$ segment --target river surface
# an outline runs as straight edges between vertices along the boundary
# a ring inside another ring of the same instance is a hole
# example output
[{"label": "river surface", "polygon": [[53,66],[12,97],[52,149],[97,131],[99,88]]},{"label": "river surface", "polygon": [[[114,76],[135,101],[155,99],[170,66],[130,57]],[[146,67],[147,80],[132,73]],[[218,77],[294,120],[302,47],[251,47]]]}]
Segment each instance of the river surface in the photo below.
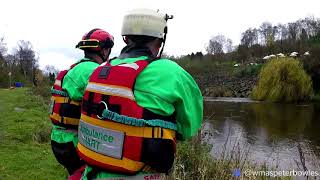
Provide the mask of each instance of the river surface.
[{"label": "river surface", "polygon": [[205,98],[204,106],[206,123],[204,124],[203,131],[204,137],[212,146],[211,152],[214,157],[221,158],[227,158],[231,153],[243,159],[247,159],[253,163],[262,165],[265,164],[269,167],[281,170],[302,170],[306,168],[309,170],[320,170],[320,104],[315,103],[299,104],[285,104],[258,102],[243,98]]}]

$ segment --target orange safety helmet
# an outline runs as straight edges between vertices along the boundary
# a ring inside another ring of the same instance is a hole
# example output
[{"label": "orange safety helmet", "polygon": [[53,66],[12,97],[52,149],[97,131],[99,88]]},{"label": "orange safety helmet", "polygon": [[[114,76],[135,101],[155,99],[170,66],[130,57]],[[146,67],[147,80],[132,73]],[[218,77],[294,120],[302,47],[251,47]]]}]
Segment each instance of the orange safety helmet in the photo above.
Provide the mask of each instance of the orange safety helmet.
[{"label": "orange safety helmet", "polygon": [[76,45],[76,49],[77,48],[84,50],[96,51],[100,51],[104,48],[112,48],[114,44],[114,39],[112,35],[111,35],[107,32],[101,29],[95,28],[97,29],[93,29],[87,33],[83,36],[81,41]]}]

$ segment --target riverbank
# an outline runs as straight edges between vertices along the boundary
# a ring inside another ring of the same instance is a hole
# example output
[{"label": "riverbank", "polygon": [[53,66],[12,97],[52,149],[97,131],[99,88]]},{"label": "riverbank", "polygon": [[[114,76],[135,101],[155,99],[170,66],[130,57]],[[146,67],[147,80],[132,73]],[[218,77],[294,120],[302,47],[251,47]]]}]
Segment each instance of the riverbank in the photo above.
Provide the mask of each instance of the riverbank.
[{"label": "riverbank", "polygon": [[183,59],[176,62],[183,67],[187,71],[192,75],[199,86],[202,92],[203,96],[218,97],[250,97],[252,89],[256,84],[258,79],[258,75],[262,66],[261,64],[246,64],[240,65],[235,67],[236,62],[230,61],[226,61],[222,62],[218,61],[213,61],[210,59]]},{"label": "riverbank", "polygon": [[242,77],[230,76],[232,77],[224,76],[217,76],[213,74],[212,74],[202,77],[206,83],[207,82],[202,91],[203,96],[218,97],[250,97],[252,89],[256,85],[257,79],[257,78],[252,76],[248,77]]},{"label": "riverbank", "polygon": [[[25,88],[20,89],[6,90],[0,89],[0,114],[2,118],[0,122],[0,160],[0,170],[1,178],[8,179],[65,179],[67,174],[63,167],[57,163],[51,151],[50,144],[50,129],[51,125],[47,113],[48,108],[47,103],[42,97],[33,95],[29,89]],[[255,169],[263,170],[265,167],[260,165],[256,166],[247,161],[245,152],[239,151],[234,151],[230,153],[222,158],[215,158],[210,153],[212,146],[204,143],[203,139],[211,137],[211,134],[203,130],[201,134],[190,141],[183,142],[179,142],[177,146],[177,155],[173,171],[164,179],[230,179],[234,178],[234,170]],[[265,179],[257,177],[242,177],[245,179]]]}]

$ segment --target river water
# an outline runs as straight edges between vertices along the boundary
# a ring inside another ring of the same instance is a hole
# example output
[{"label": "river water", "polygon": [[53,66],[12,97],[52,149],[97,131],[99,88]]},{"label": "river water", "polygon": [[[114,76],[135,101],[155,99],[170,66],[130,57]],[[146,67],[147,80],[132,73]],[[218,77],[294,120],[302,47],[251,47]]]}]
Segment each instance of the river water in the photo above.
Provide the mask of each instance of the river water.
[{"label": "river water", "polygon": [[204,137],[212,146],[211,154],[218,158],[224,158],[231,154],[235,154],[242,158],[257,164],[263,165],[280,170],[302,170],[306,168],[309,170],[320,170],[320,104],[313,103],[303,104],[283,104],[260,102],[256,102],[249,99],[239,98],[205,98],[204,106],[206,123],[204,124],[203,131]]}]

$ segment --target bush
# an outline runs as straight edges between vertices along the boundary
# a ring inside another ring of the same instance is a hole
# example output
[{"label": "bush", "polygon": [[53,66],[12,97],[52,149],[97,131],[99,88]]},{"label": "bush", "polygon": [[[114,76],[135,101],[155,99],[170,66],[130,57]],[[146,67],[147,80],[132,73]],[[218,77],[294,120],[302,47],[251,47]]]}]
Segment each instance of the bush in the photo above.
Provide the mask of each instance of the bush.
[{"label": "bush", "polygon": [[49,101],[49,100],[51,96],[51,91],[50,93],[51,87],[52,86],[46,85],[39,85],[41,86],[37,86],[32,88],[32,92],[36,95],[40,95],[45,101]]},{"label": "bush", "polygon": [[259,75],[259,79],[258,84],[253,90],[252,97],[256,100],[264,100],[276,102],[296,102],[309,100],[312,94],[312,83],[311,79],[304,70],[301,62],[295,59],[291,58],[282,58],[280,59],[273,59],[268,62],[262,69]]},{"label": "bush", "polygon": [[262,65],[260,64],[256,65],[249,65],[236,68],[234,72],[234,75],[241,78],[241,77],[250,76],[257,76],[259,73],[262,67]]},{"label": "bush", "polygon": [[33,129],[33,133],[32,135],[33,141],[37,142],[38,143],[45,143],[50,142],[51,126],[45,123],[43,123],[37,126]]},{"label": "bush", "polygon": [[204,96],[217,97],[231,97],[233,96],[233,92],[229,89],[227,87],[221,86],[211,86],[207,88],[206,88],[203,93]]}]

